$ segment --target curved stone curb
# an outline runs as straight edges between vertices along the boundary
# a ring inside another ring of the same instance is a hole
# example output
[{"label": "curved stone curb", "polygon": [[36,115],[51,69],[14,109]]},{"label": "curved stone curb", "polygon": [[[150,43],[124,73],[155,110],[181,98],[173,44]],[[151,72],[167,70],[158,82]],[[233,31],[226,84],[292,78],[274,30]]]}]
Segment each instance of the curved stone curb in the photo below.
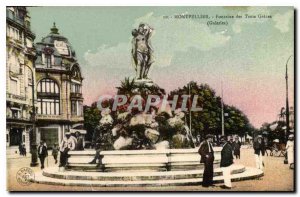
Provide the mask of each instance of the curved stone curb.
[{"label": "curved stone curb", "polygon": [[[176,171],[154,172],[125,173],[119,172],[118,173],[114,172],[78,172],[72,171],[58,172],[58,168],[48,168],[43,171],[43,175],[47,177],[59,179],[76,180],[91,180],[110,181],[123,180],[121,181],[150,180],[168,180],[198,178],[203,178],[203,170]],[[232,174],[236,174],[241,173],[245,171],[245,167],[241,165],[235,165],[232,170]],[[221,176],[222,172],[220,168],[216,168],[214,172],[214,176]]]},{"label": "curved stone curb", "polygon": [[[124,181],[120,180],[112,181],[87,180],[75,180],[59,179],[47,177],[43,176],[42,171],[36,174],[35,180],[31,180],[34,182],[44,184],[54,185],[73,186],[97,187],[107,187],[109,186],[118,187],[139,186],[137,187],[148,186],[161,186],[182,185],[198,185],[202,183],[202,178],[189,178],[185,179],[155,180],[140,180]],[[232,175],[232,181],[239,181],[253,179],[261,177],[264,173],[260,170],[255,168],[246,167],[244,172]],[[215,183],[223,182],[223,176],[217,176],[213,178]]]}]

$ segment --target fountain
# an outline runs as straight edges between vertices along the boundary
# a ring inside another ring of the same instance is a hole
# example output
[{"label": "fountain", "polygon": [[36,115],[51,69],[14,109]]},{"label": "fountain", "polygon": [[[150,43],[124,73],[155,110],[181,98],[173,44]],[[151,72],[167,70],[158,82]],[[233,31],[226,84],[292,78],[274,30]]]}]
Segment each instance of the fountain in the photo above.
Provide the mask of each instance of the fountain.
[{"label": "fountain", "polygon": [[[141,23],[138,28],[132,31],[133,38],[132,57],[136,74],[135,79],[126,78],[118,89],[118,95],[124,95],[124,97],[116,97],[116,103],[109,107],[113,109],[106,108],[102,110],[100,123],[94,134],[95,143],[100,143],[103,147],[103,151],[99,152],[103,157],[101,166],[88,163],[94,158],[95,150],[73,151],[69,152],[68,164],[65,171],[59,171],[57,166],[44,169],[42,172],[36,174],[34,181],[38,183],[60,185],[83,186],[120,186],[124,187],[131,186],[187,185],[198,184],[202,183],[203,169],[203,164],[200,164],[200,156],[198,153],[198,147],[195,146],[191,133],[185,122],[185,113],[178,107],[173,110],[167,102],[153,102],[151,97],[149,100],[151,106],[147,106],[148,95],[156,95],[156,99],[166,98],[165,91],[152,81],[148,76],[150,68],[154,61],[152,47],[150,43],[150,38],[154,29],[145,23]],[[263,176],[263,172],[257,169],[246,167],[242,165],[232,165],[232,181],[236,181]],[[221,147],[214,147],[215,156],[214,167],[214,182],[223,182],[222,172],[219,167]]]}]

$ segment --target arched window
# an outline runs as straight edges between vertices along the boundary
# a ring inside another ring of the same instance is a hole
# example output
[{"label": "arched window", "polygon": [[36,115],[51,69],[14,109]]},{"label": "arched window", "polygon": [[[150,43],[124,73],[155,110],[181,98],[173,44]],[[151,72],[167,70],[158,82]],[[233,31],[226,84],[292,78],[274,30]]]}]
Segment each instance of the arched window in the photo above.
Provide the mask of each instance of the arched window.
[{"label": "arched window", "polygon": [[72,80],[71,87],[71,92],[74,93],[80,93],[81,95],[82,91],[81,88],[82,84],[82,80],[80,70],[75,64],[75,67],[74,65],[72,69],[71,82]]},{"label": "arched window", "polygon": [[40,81],[37,86],[37,92],[38,110],[38,114],[55,115],[59,115],[60,113],[60,92],[58,84],[53,80],[48,78],[45,78]]}]

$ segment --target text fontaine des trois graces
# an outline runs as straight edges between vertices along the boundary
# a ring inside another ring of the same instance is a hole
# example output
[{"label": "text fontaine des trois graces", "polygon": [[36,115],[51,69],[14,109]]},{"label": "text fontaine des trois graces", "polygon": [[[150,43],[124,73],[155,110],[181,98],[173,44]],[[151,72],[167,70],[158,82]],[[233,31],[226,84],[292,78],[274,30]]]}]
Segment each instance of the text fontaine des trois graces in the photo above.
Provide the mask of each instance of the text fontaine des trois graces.
[{"label": "text fontaine des trois graces", "polygon": [[265,19],[272,19],[272,15],[266,14],[257,14],[253,15],[249,14],[243,14],[227,15],[211,14],[213,15],[203,14],[193,14],[186,13],[186,14],[163,15],[163,19],[170,20],[195,20],[202,20],[206,22],[207,26],[216,25],[225,25],[227,26],[231,21],[233,22],[234,20],[232,19],[246,19],[250,20]]}]

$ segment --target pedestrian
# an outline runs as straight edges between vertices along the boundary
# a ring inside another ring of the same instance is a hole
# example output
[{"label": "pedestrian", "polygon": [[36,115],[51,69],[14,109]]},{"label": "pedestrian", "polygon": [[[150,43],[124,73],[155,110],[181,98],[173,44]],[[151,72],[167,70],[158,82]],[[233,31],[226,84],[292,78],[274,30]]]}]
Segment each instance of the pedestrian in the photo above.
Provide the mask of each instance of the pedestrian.
[{"label": "pedestrian", "polygon": [[69,156],[68,153],[70,150],[74,150],[75,148],[75,142],[71,137],[71,136],[70,132],[66,132],[65,135],[65,136],[62,141],[60,145],[60,163],[59,167],[65,167],[67,163],[67,160]]},{"label": "pedestrian", "polygon": [[258,135],[256,140],[254,142],[254,146],[253,144],[255,157],[256,163],[256,168],[263,170],[264,166],[263,157],[265,154],[265,147],[262,136],[260,135]]},{"label": "pedestrian", "polygon": [[288,140],[286,146],[287,155],[288,163],[291,170],[292,168],[293,163],[294,165],[294,136],[292,133],[290,136],[289,134]]},{"label": "pedestrian", "polygon": [[84,139],[79,131],[76,131],[75,134],[76,141],[75,150],[84,150]]},{"label": "pedestrian", "polygon": [[236,136],[234,143],[233,141],[233,145],[232,149],[233,147],[233,152],[236,158],[236,159],[240,159],[240,155],[241,141],[240,143],[239,138],[240,137]]},{"label": "pedestrian", "polygon": [[41,141],[39,146],[38,149],[38,156],[40,160],[41,164],[41,169],[44,169],[44,163],[45,159],[48,155],[47,147],[45,146],[43,141]]},{"label": "pedestrian", "polygon": [[24,157],[25,155],[25,158],[27,153],[25,144],[23,142],[22,149],[22,153]]},{"label": "pedestrian", "polygon": [[54,145],[52,149],[52,155],[55,161],[55,164],[57,164],[58,160],[57,160],[59,148],[57,143],[54,143]]},{"label": "pedestrian", "polygon": [[213,173],[214,175],[213,168],[214,156],[214,152],[212,144],[213,135],[207,134],[209,135],[206,135],[205,139],[200,145],[198,152],[200,154],[201,158],[200,163],[204,163],[204,169],[202,186],[205,187],[214,186],[213,183]]},{"label": "pedestrian", "polygon": [[19,155],[23,155],[23,148],[22,143],[20,143],[18,148],[19,150]]},{"label": "pedestrian", "polygon": [[[103,164],[102,166],[103,162],[102,164],[103,155],[100,154],[103,149],[103,145],[105,144],[97,143],[96,142],[95,148],[96,152],[94,158],[91,162],[88,163],[91,164],[97,164],[96,168],[97,167],[102,167],[103,169]],[[98,159],[98,164],[97,162]]]},{"label": "pedestrian", "polygon": [[233,152],[232,147],[229,142],[227,142],[225,137],[222,137],[221,140],[222,148],[221,155],[221,159],[220,166],[223,173],[224,183],[224,185],[220,187],[222,188],[225,189],[230,189],[232,188],[231,179],[231,166],[233,163]]}]

